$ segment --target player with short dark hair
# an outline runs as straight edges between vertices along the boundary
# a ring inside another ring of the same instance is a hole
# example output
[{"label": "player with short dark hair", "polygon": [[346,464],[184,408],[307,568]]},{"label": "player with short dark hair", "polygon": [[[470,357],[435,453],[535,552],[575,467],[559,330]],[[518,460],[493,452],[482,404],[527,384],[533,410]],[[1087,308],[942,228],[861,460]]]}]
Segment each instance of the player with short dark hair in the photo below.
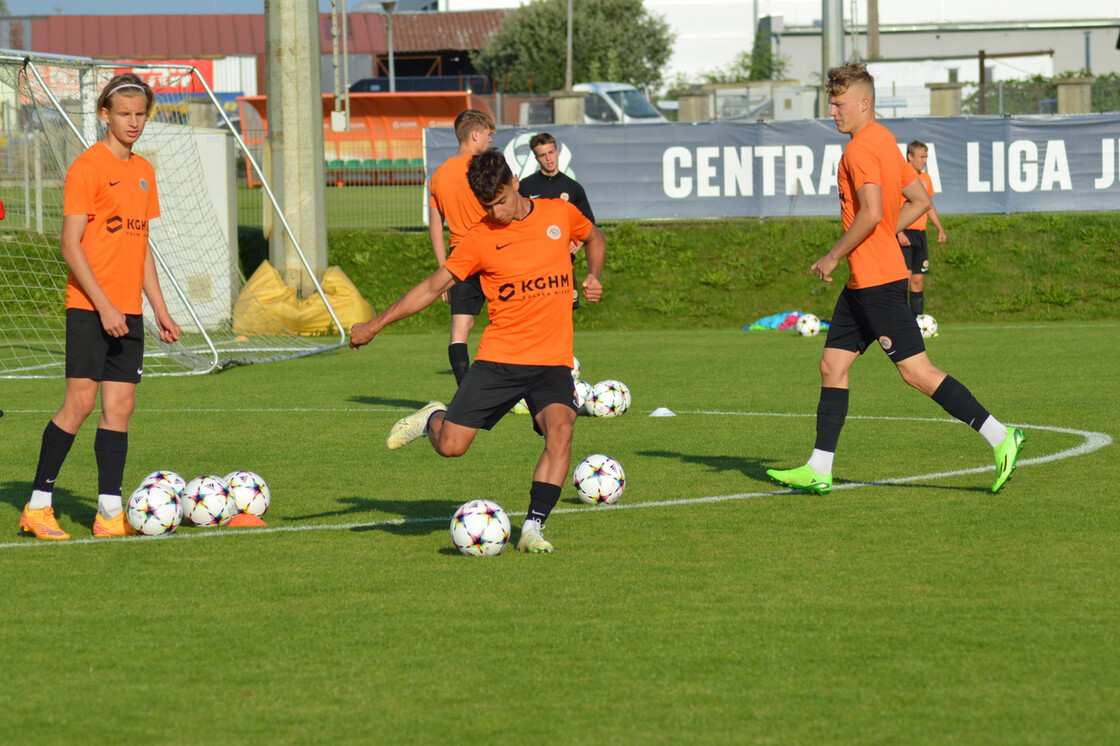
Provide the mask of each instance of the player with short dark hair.
[{"label": "player with short dark hair", "polygon": [[[434,172],[430,182],[429,219],[430,241],[438,266],[442,266],[468,231],[484,217],[485,212],[467,184],[466,175],[469,160],[489,147],[496,124],[488,113],[474,109],[465,109],[457,115],[454,126],[459,146],[455,155],[448,159]],[[485,300],[477,278],[468,278],[442,296],[451,306],[451,323],[448,356],[457,384],[461,382],[471,364],[467,344],[476,317],[479,313]],[[450,248],[445,247],[443,228],[445,220],[450,231]]]},{"label": "player with short dark hair", "polygon": [[[927,236],[926,231],[928,218],[938,230],[938,243],[946,243],[947,237],[936,210],[931,201],[929,210],[916,221],[898,232],[897,237],[910,273],[909,284],[909,301],[912,312],[916,317],[924,313],[924,279],[930,268]],[[915,169],[922,184],[931,198],[935,193],[931,177],[926,169],[928,157],[928,145],[918,140],[908,143],[906,158],[908,163]]]},{"label": "player with short dark hair", "polygon": [[901,156],[893,135],[874,119],[874,81],[862,63],[849,63],[827,71],[830,112],[839,130],[851,137],[838,166],[838,183],[844,234],[831,250],[812,265],[809,273],[827,282],[841,259],[848,259],[850,278],[837,301],[820,363],[822,386],[818,405],[816,443],[807,464],[790,470],[766,470],[772,480],[789,487],[821,494],[831,491],[834,453],[848,412],[850,367],[870,345],[877,342],[892,361],[905,382],[929,396],[949,414],[973,427],[994,449],[997,476],[991,491],[997,493],[1011,476],[1025,439],[1022,429],[1004,426],[977,401],[964,385],[932,365],[906,299],[908,273],[895,237],[898,225],[909,225],[930,206],[930,199],[912,167]]},{"label": "player with short dark hair", "polygon": [[493,148],[471,159],[467,179],[487,216],[463,238],[443,266],[370,321],[351,328],[350,345],[354,350],[370,342],[385,326],[423,310],[449,289],[477,273],[488,304],[489,324],[482,334],[478,354],[448,406],[436,400],[394,424],[386,443],[393,450],[425,435],[439,455],[451,458],[465,454],[480,429],[490,429],[524,397],[537,433],[544,437],[544,450],[533,472],[528,513],[521,532],[517,550],[530,553],[550,553],[554,546],[543,537],[544,524],[558,500],[570,466],[572,434],[576,417],[574,382],[571,375],[574,333],[571,308],[570,240],[586,242],[589,270],[583,285],[585,298],[596,303],[603,293],[600,278],[605,259],[605,241],[600,231],[574,206],[559,200],[529,200],[519,194],[517,180],[500,152]]},{"label": "player with short dark hair", "polygon": [[148,223],[161,215],[152,164],[131,151],[143,131],[155,100],[151,88],[134,73],[116,75],[103,89],[98,100],[98,114],[107,127],[105,136],[80,155],[68,169],[65,181],[61,251],[70,269],[66,292],[66,386],[63,404],[45,428],[30,500],[20,516],[20,528],[44,540],[68,539],[53,513],[53,487],[76,434],[93,409],[100,392],[102,410],[94,443],[99,485],[98,510],[92,530],[96,538],[135,534],[125,519],[121,491],[128,446],[127,427],[135,407],[135,388],[142,375],[144,340],[142,293],[148,297],[163,343],[177,341],[181,331],[168,312],[148,242]]},{"label": "player with short dark hair", "polygon": [[[542,198],[561,199],[571,202],[591,221],[596,221],[584,189],[575,179],[560,168],[560,156],[554,136],[546,132],[535,134],[530,140],[529,144],[540,169],[520,180],[519,191],[523,196],[532,199]],[[575,276],[575,257],[581,245],[574,241],[570,247],[573,267],[573,279]],[[573,300],[573,308],[579,308],[578,289]]]}]

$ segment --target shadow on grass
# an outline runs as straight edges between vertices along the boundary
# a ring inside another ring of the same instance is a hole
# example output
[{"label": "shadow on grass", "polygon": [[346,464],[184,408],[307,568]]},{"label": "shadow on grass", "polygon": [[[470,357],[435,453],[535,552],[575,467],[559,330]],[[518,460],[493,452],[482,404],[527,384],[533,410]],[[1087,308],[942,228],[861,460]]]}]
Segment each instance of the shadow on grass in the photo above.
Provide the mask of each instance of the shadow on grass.
[{"label": "shadow on grass", "polygon": [[406,409],[414,411],[419,409],[426,405],[429,401],[423,401],[372,396],[351,396],[347,400],[352,403],[374,406],[382,406]]},{"label": "shadow on grass", "polygon": [[[286,521],[298,522],[358,515],[387,514],[396,515],[400,518],[387,518],[368,522],[375,525],[355,526],[352,530],[357,532],[378,531],[407,536],[419,536],[447,530],[452,516],[461,503],[448,500],[393,501],[359,497],[344,497],[337,500],[338,508],[317,513],[295,516],[285,516]],[[446,520],[436,519],[446,515]],[[399,519],[402,523],[390,523]]]},{"label": "shadow on grass", "polygon": [[[92,526],[96,513],[96,501],[78,497],[72,492],[64,488],[56,487],[53,493],[52,506],[56,515],[60,520],[65,519],[84,526]],[[0,502],[12,505],[16,510],[17,516],[27,504],[31,490],[31,482],[11,481],[0,484]],[[19,529],[18,518],[12,525],[15,534],[30,536]]]},{"label": "shadow on grass", "polygon": [[[736,471],[748,477],[780,490],[781,486],[771,481],[765,471],[781,461],[732,456],[703,455],[664,451],[638,451],[637,455],[654,458],[673,459],[686,463],[704,466],[715,472]],[[990,488],[982,484],[971,486],[962,486],[915,482],[897,482],[866,480],[867,481],[834,479],[833,486],[855,483],[870,486],[883,486],[954,491],[959,492],[976,492],[990,495]],[[577,499],[566,500],[564,502],[580,503]]]}]

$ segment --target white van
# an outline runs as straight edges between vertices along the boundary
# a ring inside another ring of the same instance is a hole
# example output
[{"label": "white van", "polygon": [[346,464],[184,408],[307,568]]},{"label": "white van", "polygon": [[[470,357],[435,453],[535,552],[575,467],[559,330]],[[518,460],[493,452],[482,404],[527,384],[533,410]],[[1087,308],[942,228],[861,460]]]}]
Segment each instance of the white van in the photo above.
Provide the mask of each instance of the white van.
[{"label": "white van", "polygon": [[587,93],[585,100],[585,124],[620,124],[663,123],[668,121],[652,104],[642,92],[634,86],[629,84],[608,82],[594,82],[574,85],[572,90]]}]

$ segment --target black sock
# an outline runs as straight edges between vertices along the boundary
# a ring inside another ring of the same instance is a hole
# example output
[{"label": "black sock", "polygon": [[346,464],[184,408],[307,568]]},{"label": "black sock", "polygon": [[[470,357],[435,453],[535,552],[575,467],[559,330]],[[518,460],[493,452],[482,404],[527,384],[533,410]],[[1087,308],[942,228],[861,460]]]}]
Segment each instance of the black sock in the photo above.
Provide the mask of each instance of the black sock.
[{"label": "black sock", "polygon": [[452,370],[456,379],[457,385],[461,383],[470,367],[469,349],[466,343],[453,343],[448,346],[448,355]]},{"label": "black sock", "polygon": [[988,411],[980,404],[966,387],[951,376],[947,376],[931,396],[948,414],[969,425],[978,432],[989,415]]},{"label": "black sock", "polygon": [[526,520],[537,520],[543,526],[548,516],[559,500],[561,493],[561,486],[543,482],[533,481],[530,492],[530,503]]},{"label": "black sock", "polygon": [[40,454],[32,489],[45,492],[53,492],[54,484],[63,463],[73,443],[75,435],[68,433],[57,426],[52,420],[47,425],[43,433]]},{"label": "black sock", "polygon": [[815,449],[832,453],[836,451],[839,437],[847,415],[849,400],[849,389],[822,387],[818,404],[816,421],[817,425]]},{"label": "black sock", "polygon": [[915,291],[911,290],[909,298],[910,307],[914,315],[917,316],[924,313],[924,295],[923,291]]},{"label": "black sock", "polygon": [[122,495],[122,485],[128,447],[128,437],[127,432],[114,431],[98,427],[95,438],[94,448],[98,471],[99,495]]}]

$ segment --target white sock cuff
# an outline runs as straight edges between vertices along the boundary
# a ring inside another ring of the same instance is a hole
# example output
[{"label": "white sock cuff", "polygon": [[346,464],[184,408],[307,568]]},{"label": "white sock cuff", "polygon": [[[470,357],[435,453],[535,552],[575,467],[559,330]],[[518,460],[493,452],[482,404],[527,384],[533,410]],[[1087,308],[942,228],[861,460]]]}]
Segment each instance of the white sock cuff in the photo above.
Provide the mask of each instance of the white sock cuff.
[{"label": "white sock cuff", "polygon": [[53,492],[38,490],[32,490],[28,505],[29,509],[37,510],[52,506]]}]

